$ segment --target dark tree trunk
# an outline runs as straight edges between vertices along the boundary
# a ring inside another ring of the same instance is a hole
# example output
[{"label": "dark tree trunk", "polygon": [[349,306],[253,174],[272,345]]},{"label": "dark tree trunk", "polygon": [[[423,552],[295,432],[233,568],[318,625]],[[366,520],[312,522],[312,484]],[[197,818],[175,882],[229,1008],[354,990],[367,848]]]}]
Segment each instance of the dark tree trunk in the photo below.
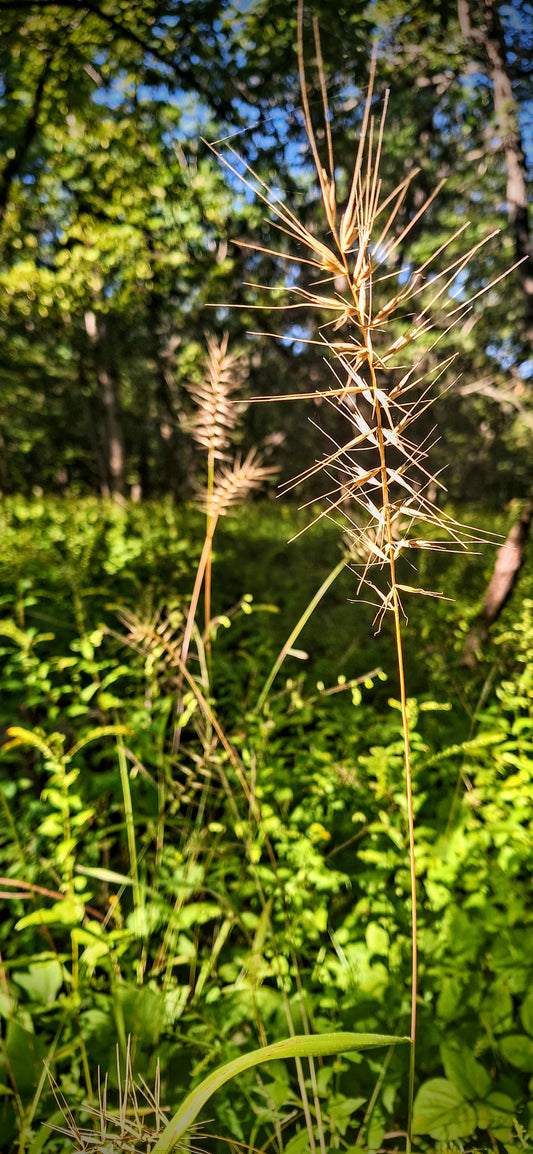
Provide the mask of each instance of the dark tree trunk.
[{"label": "dark tree trunk", "polygon": [[152,344],[152,354],[155,378],[155,393],[161,465],[160,476],[164,491],[170,492],[175,500],[182,499],[191,487],[191,474],[193,467],[193,456],[191,442],[183,433],[180,418],[181,413],[173,368],[174,354],[179,343],[180,337],[169,337],[165,330],[161,297],[155,290],[150,297],[148,309],[149,328]]},{"label": "dark tree trunk", "polygon": [[[505,157],[507,177],[507,202],[509,223],[513,233],[516,259],[522,262],[518,269],[523,296],[525,329],[529,342],[533,344],[533,251],[528,207],[526,162],[517,107],[513,92],[503,30],[496,0],[458,0],[459,21],[463,34],[472,47],[475,58],[488,74],[492,83],[495,118]],[[495,622],[512,593],[518,578],[533,517],[533,496],[526,505],[520,519],[512,528],[504,546],[499,550],[482,611],[476,620],[466,641],[463,653],[463,663],[472,666],[491,625]]]},{"label": "dark tree trunk", "polygon": [[31,108],[27,120],[11,153],[4,166],[0,180],[0,223],[4,218],[8,205],[13,182],[21,172],[28,152],[37,133],[39,115],[46,84],[50,72],[53,56],[50,51],[45,56],[43,69],[38,79]]},{"label": "dark tree trunk", "polygon": [[483,607],[474,622],[467,637],[463,651],[462,664],[470,668],[474,667],[483,644],[487,639],[490,627],[497,619],[509,599],[516,584],[524,559],[525,548],[529,537],[531,524],[533,517],[533,500],[529,500],[523,510],[520,518],[512,527],[504,544],[498,551],[493,573],[485,597]]},{"label": "dark tree trunk", "polygon": [[94,312],[87,310],[84,316],[85,328],[92,351],[98,398],[100,442],[102,450],[105,473],[105,479],[101,487],[103,495],[122,496],[124,492],[124,449],[119,399],[118,379],[110,359],[105,322],[102,317],[97,318]]},{"label": "dark tree trunk", "polygon": [[8,477],[7,454],[7,449],[5,439],[1,430],[0,431],[0,492],[5,493],[8,489]]},{"label": "dark tree trunk", "polygon": [[505,41],[496,0],[458,0],[458,10],[461,29],[465,38],[473,47],[475,56],[491,79],[496,123],[504,152],[507,176],[507,202],[509,223],[513,231],[516,259],[522,262],[518,268],[523,293],[526,330],[529,341],[533,344],[533,252],[528,207],[526,158],[522,139],[517,106],[513,93]]},{"label": "dark tree trunk", "polygon": [[94,389],[89,383],[86,362],[86,349],[79,353],[78,374],[79,389],[83,404],[83,412],[89,448],[92,454],[94,470],[98,481],[98,486],[101,493],[109,496],[108,483],[108,475],[101,436],[99,434],[97,417],[95,412],[94,395]]}]

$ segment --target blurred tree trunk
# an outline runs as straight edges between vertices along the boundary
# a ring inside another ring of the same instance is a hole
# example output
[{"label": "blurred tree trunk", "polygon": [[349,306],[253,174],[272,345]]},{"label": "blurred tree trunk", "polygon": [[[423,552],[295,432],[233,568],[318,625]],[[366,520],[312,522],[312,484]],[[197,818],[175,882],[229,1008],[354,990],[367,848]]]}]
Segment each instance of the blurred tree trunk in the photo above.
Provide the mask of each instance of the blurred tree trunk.
[{"label": "blurred tree trunk", "polygon": [[[46,85],[50,74],[54,54],[50,51],[45,53],[43,68],[38,78],[37,83],[28,117],[16,142],[7,153],[8,159],[4,166],[0,180],[0,222],[4,219],[13,183],[20,174],[27,156],[38,130],[38,121]],[[9,100],[10,96],[8,80],[5,80],[6,91],[4,95],[5,102]]]},{"label": "blurred tree trunk", "polygon": [[105,474],[101,484],[102,495],[120,497],[124,492],[124,447],[120,412],[118,383],[116,375],[110,361],[105,321],[91,310],[87,310],[84,315],[85,328],[93,354],[94,368],[97,385],[98,411],[98,429]]},{"label": "blurred tree trunk", "polygon": [[148,301],[148,317],[155,376],[155,395],[161,459],[160,484],[164,492],[170,492],[175,501],[182,499],[191,485],[193,465],[192,443],[184,434],[180,419],[180,410],[173,367],[174,354],[181,338],[168,334],[164,316],[164,300],[161,293],[153,290]]},{"label": "blurred tree trunk", "polygon": [[89,447],[92,455],[94,471],[98,480],[98,487],[102,495],[109,495],[108,482],[108,472],[107,468],[95,413],[94,396],[94,388],[87,371],[86,350],[81,348],[78,355],[78,383],[83,405],[83,414]]},{"label": "blurred tree trunk", "polygon": [[2,430],[0,428],[0,492],[5,493],[8,488],[7,448],[5,440]]},{"label": "blurred tree trunk", "polygon": [[533,498],[527,502],[518,521],[513,525],[504,544],[498,551],[493,573],[486,594],[482,609],[476,618],[467,636],[462,655],[462,664],[470,668],[475,666],[479,652],[487,639],[490,627],[500,614],[510,597],[515,585],[524,560],[524,549],[529,536],[533,514]]},{"label": "blurred tree trunk", "polygon": [[518,270],[524,297],[526,331],[529,340],[533,345],[533,254],[528,207],[526,160],[519,120],[517,104],[514,98],[504,35],[497,3],[492,0],[458,0],[458,11],[462,33],[473,48],[474,57],[491,78],[496,125],[504,152],[507,176],[507,201],[509,222],[514,236],[516,259],[522,261]]},{"label": "blurred tree trunk", "polygon": [[[518,268],[524,301],[524,323],[528,340],[533,345],[533,253],[528,206],[526,160],[519,120],[517,104],[514,97],[504,33],[496,0],[458,0],[458,13],[462,33],[471,47],[475,62],[487,73],[492,83],[495,120],[505,157],[507,180],[507,206],[509,223],[513,232],[516,260],[522,262]],[[486,639],[490,625],[496,620],[510,597],[522,566],[533,514],[533,495],[526,505],[518,522],[513,526],[505,543],[498,552],[494,569],[483,607],[466,641],[463,656],[464,663],[472,666],[482,641]]]}]

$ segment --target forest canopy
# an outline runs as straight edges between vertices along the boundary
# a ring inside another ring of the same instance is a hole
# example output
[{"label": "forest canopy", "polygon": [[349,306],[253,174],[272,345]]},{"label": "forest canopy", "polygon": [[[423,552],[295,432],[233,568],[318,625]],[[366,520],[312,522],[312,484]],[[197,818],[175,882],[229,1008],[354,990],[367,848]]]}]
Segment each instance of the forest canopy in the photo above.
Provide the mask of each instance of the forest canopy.
[{"label": "forest canopy", "polygon": [[[287,238],[273,239],[268,210],[223,162],[225,157],[241,174],[246,163],[320,234],[310,152],[305,139],[296,54],[296,7],[280,0],[233,3],[222,0],[95,0],[89,3],[0,0],[1,149],[0,204],[1,379],[0,384],[0,485],[4,492],[71,491],[189,497],[196,463],[187,426],[191,408],[187,388],[202,376],[206,334],[228,332],[231,349],[244,357],[249,395],[280,394],[289,378],[296,393],[325,378],[323,351],[311,342],[306,308],[288,309],[287,285],[301,282],[301,269],[273,254]],[[470,221],[456,253],[501,230],[466,266],[455,293],[473,296],[520,259],[521,267],[476,301],[452,340],[459,357],[440,387],[453,386],[453,402],[436,408],[443,443],[434,449],[434,468],[453,458],[463,462],[449,479],[453,494],[495,503],[529,492],[533,450],[531,401],[533,310],[533,277],[527,202],[527,167],[532,147],[533,15],[530,3],[417,2],[350,0],[340,9],[328,0],[314,0],[306,9],[304,34],[311,108],[319,139],[324,132],[312,21],[316,18],[328,91],[338,188],[345,191],[361,121],[372,53],[376,57],[375,107],[390,88],[381,178],[391,189],[412,175],[396,226],[399,234],[440,182],[445,181],[429,210],[415,223],[391,260],[391,274],[421,264],[438,239]],[[243,446],[266,441],[271,463],[279,464],[279,450],[298,461],[313,451],[315,432],[296,405],[249,407]],[[441,333],[440,356],[446,355],[446,333]]]}]

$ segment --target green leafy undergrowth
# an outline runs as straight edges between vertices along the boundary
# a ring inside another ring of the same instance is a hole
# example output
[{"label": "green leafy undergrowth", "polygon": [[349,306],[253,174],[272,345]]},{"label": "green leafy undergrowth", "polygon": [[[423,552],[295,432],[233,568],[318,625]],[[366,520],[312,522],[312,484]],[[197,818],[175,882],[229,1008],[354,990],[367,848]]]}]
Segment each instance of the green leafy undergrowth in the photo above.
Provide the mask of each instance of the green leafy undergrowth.
[{"label": "green leafy undergrowth", "polygon": [[[311,588],[306,570],[280,575],[280,588],[266,587],[264,562],[298,526],[300,515],[262,507],[242,515],[242,534],[252,539],[244,572],[237,514],[222,532],[215,561],[218,583],[209,678],[199,642],[196,690],[188,684],[178,713],[175,653],[202,539],[199,518],[168,505],[119,508],[90,501],[25,503],[15,497],[3,507],[5,553],[0,576],[1,719],[6,737],[0,767],[2,817],[0,852],[4,914],[1,925],[0,1149],[56,1153],[72,1147],[40,1123],[62,1121],[43,1069],[44,1058],[72,1110],[96,1099],[98,1066],[110,1072],[110,1092],[117,1081],[115,1047],[124,1055],[130,1036],[135,1073],[153,1084],[159,1062],[162,1101],[174,1109],[211,1069],[295,1031],[406,1034],[409,1014],[410,928],[400,719],[392,676],[368,627],[364,647],[352,646],[340,588],[309,625],[276,679],[263,709],[256,706],[264,680]],[[424,637],[445,628],[436,609],[420,600],[407,637],[420,644],[418,682],[426,688],[410,701],[420,900],[420,1032],[417,1052],[416,1141],[420,1150],[527,1150],[533,1070],[533,908],[531,902],[533,602],[507,616],[490,659],[475,676],[460,667],[463,624],[472,606],[448,607],[448,664],[444,671]],[[400,1046],[392,1052],[352,1053],[297,1070],[289,1060],[246,1072],[211,1101],[208,1131],[256,1146],[297,1154],[308,1143],[307,1116],[332,1149],[376,1151],[405,1118],[408,1056]],[[320,564],[335,565],[339,555],[325,533]],[[222,1139],[209,1138],[210,1150],[228,1149]]]}]

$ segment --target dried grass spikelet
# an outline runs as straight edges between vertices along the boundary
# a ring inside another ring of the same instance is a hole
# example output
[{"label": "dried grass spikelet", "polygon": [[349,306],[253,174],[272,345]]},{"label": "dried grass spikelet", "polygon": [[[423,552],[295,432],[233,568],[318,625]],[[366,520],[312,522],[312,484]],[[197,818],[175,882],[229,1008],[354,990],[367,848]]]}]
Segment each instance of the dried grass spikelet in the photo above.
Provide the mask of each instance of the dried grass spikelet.
[{"label": "dried grass spikelet", "polygon": [[253,448],[243,461],[238,455],[232,464],[220,465],[217,472],[209,475],[207,488],[198,488],[199,499],[207,514],[207,530],[197,571],[182,642],[181,661],[186,664],[192,632],[202,584],[204,582],[205,620],[206,635],[208,635],[211,612],[211,554],[214,535],[219,518],[227,513],[229,509],[245,500],[250,493],[258,489],[277,474],[277,468],[264,466],[259,452]]},{"label": "dried grass spikelet", "polygon": [[206,650],[210,650],[212,542],[219,518],[276,474],[277,469],[264,466],[259,452],[253,448],[244,459],[237,455],[232,464],[225,452],[231,442],[231,435],[247,405],[247,401],[234,399],[233,394],[242,388],[244,376],[242,358],[228,354],[228,337],[226,333],[219,345],[214,338],[208,338],[208,357],[206,380],[200,385],[190,387],[189,391],[197,405],[197,413],[190,423],[190,428],[198,444],[207,451],[206,485],[197,485],[197,497],[206,514],[206,535],[197,571],[182,642],[181,661],[186,664],[200,594],[203,585]]},{"label": "dried grass spikelet", "polygon": [[[284,492],[320,473],[327,479],[322,516],[333,517],[367,555],[358,577],[377,595],[377,625],[387,610],[397,608],[402,594],[419,591],[396,580],[396,564],[403,551],[427,548],[467,548],[480,537],[469,526],[462,526],[439,510],[431,493],[444,486],[427,464],[430,445],[412,435],[411,428],[433,402],[432,390],[454,360],[449,357],[427,371],[427,359],[445,333],[468,313],[474,300],[493,285],[458,304],[456,293],[476,253],[496,232],[448,263],[442,257],[469,225],[463,224],[425,260],[401,278],[395,264],[408,235],[430,207],[442,186],[442,181],[406,224],[399,224],[408,188],[420,170],[414,169],[390,192],[384,195],[380,175],[387,97],[377,122],[374,117],[374,63],[372,68],[348,195],[343,208],[338,205],[330,114],[316,18],[313,22],[316,56],[322,98],[326,157],[322,162],[311,118],[303,52],[303,6],[298,4],[298,56],[305,127],[319,183],[329,242],[317,238],[229,146],[225,156],[211,146],[223,164],[263,201],[271,214],[273,226],[295,242],[294,254],[241,241],[242,245],[298,266],[315,279],[308,286],[290,283],[287,290],[293,302],[272,309],[317,309],[317,337],[306,342],[322,348],[332,375],[330,384],[307,393],[287,393],[275,400],[322,399],[344,418],[349,432],[343,441],[332,443],[321,459],[283,487]],[[371,573],[376,566],[388,573],[385,591],[377,589]],[[421,352],[405,365],[407,349],[422,341]],[[341,292],[334,287],[342,282],[347,287]],[[429,531],[420,532],[420,523],[425,523]]]},{"label": "dried grass spikelet", "polygon": [[215,477],[215,483],[211,499],[211,514],[216,517],[225,515],[232,507],[243,502],[250,493],[259,489],[269,480],[276,476],[277,468],[263,465],[261,454],[253,448],[244,459],[237,455],[232,465],[221,465]]},{"label": "dried grass spikelet", "polygon": [[[243,461],[239,455],[230,466],[230,459],[225,451],[231,444],[232,436],[249,402],[235,395],[241,393],[245,377],[245,368],[242,356],[228,353],[228,336],[226,332],[219,343],[214,336],[207,337],[208,353],[205,378],[201,383],[188,386],[188,391],[196,405],[196,412],[188,419],[188,427],[198,445],[207,451],[207,486],[197,485],[197,495],[199,502],[209,519],[216,519],[275,475],[276,469],[263,466],[260,453],[254,448]],[[217,461],[224,463],[217,472],[214,467]]]},{"label": "dried grass spikelet", "polygon": [[91,1128],[79,1126],[63,1094],[48,1068],[48,1075],[53,1095],[65,1121],[65,1126],[51,1126],[54,1132],[64,1135],[72,1142],[72,1154],[148,1154],[163,1131],[167,1122],[166,1112],[160,1105],[160,1074],[158,1065],[153,1091],[142,1078],[136,1084],[133,1075],[129,1038],[122,1072],[119,1050],[117,1045],[116,1059],[118,1088],[118,1100],[116,1106],[112,1106],[109,1100],[108,1075],[102,1080],[98,1070],[98,1106],[84,1105],[84,1111],[95,1120]]},{"label": "dried grass spikelet", "polygon": [[187,426],[199,446],[214,454],[215,459],[225,459],[224,451],[228,448],[231,442],[231,435],[247,405],[245,400],[236,401],[234,395],[241,391],[245,375],[244,364],[241,356],[228,352],[228,334],[225,333],[219,343],[213,335],[206,338],[208,352],[205,377],[200,383],[188,385],[188,391],[196,406],[196,412],[187,420]]}]

